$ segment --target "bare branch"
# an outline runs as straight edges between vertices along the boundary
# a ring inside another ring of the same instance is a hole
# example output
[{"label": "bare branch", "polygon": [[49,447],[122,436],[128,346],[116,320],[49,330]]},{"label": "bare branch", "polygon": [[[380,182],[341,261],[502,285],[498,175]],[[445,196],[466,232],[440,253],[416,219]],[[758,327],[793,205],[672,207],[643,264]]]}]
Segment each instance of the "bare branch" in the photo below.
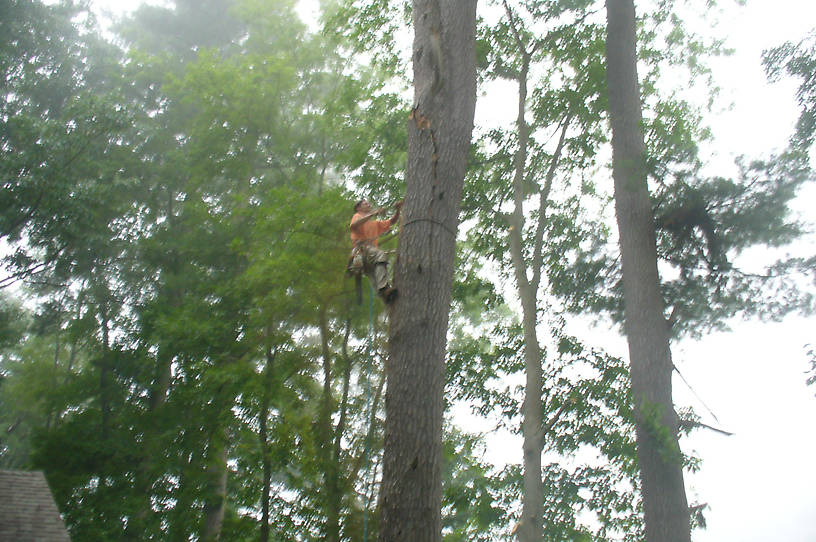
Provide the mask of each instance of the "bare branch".
[{"label": "bare branch", "polygon": [[530,53],[528,53],[519,33],[513,14],[507,2],[507,0],[503,0],[503,4],[507,15],[512,33],[516,42],[517,47],[523,56],[529,56]]},{"label": "bare branch", "polygon": [[681,419],[679,422],[679,427],[682,429],[687,429],[701,428],[708,429],[721,434],[728,436],[732,436],[735,434],[703,423],[698,421],[692,420],[687,420]]}]

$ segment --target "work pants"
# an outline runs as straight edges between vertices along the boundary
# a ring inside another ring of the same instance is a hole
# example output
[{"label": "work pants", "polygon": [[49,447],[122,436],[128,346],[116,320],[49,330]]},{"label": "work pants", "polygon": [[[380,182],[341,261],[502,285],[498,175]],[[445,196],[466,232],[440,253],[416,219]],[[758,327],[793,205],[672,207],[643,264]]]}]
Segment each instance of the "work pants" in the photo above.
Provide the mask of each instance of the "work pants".
[{"label": "work pants", "polygon": [[359,244],[355,249],[355,253],[352,258],[354,267],[363,271],[368,277],[375,290],[379,291],[388,286],[387,266],[388,262],[386,253],[377,247],[370,243]]}]

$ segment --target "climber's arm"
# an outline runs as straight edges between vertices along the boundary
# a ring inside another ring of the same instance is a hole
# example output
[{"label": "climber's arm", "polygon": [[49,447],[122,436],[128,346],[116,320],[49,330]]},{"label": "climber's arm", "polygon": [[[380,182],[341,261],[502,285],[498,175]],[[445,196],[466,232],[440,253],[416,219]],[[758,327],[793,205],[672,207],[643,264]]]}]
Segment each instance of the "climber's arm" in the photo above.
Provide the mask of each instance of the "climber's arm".
[{"label": "climber's arm", "polygon": [[385,209],[379,209],[367,214],[362,216],[351,223],[350,227],[353,231],[360,226],[374,217],[382,213]]}]

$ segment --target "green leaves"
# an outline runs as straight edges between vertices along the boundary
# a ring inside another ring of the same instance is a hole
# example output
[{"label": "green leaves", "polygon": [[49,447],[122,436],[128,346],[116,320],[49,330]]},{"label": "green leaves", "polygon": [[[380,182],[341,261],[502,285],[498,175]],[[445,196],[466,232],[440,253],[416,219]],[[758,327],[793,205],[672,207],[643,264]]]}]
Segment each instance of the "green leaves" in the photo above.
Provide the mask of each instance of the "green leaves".
[{"label": "green leaves", "polygon": [[798,43],[788,42],[782,45],[763,52],[763,61],[768,77],[771,81],[779,81],[784,73],[801,81],[796,95],[801,111],[796,127],[796,132],[793,138],[793,144],[807,149],[812,145],[816,136],[816,82],[813,77],[816,72],[816,33],[811,33]]},{"label": "green leaves", "polygon": [[802,288],[801,277],[812,273],[804,262],[796,258],[782,257],[774,260],[772,251],[758,264],[743,264],[743,253],[755,254],[751,249],[762,246],[772,248],[786,246],[805,233],[805,229],[790,214],[789,205],[802,184],[812,179],[813,174],[800,154],[788,153],[765,161],[739,162],[740,173],[737,179],[714,178],[710,179],[693,178],[678,183],[657,195],[655,213],[658,232],[658,253],[678,270],[678,277],[664,279],[664,295],[673,312],[676,333],[695,333],[721,325],[722,320],[735,314],[768,316],[774,318],[792,311],[812,311],[812,299],[807,290]]},{"label": "green leaves", "polygon": [[3,44],[7,49],[2,68],[8,90],[0,101],[0,172],[5,182],[0,201],[0,236],[16,244],[16,254],[4,259],[11,272],[8,282],[48,271],[57,273],[54,282],[69,280],[73,273],[72,267],[91,250],[93,234],[108,235],[99,230],[119,229],[114,219],[122,214],[119,193],[128,185],[121,180],[121,170],[129,155],[122,143],[129,131],[130,115],[111,90],[110,83],[115,78],[107,62],[116,55],[110,46],[104,46],[91,35],[84,34],[68,21],[80,10],[64,5],[46,7],[39,4],[20,4],[14,3],[2,24],[15,27],[11,39]]},{"label": "green leaves", "polygon": [[[232,477],[247,480],[247,492],[231,486],[224,537],[250,532],[263,493],[306,496],[302,504],[285,496],[271,499],[277,536],[288,537],[305,520],[316,537],[324,531],[328,504],[319,493],[327,475],[324,453],[336,440],[311,421],[322,412],[324,381],[329,391],[327,418],[338,443],[362,442],[369,427],[361,387],[360,360],[355,348],[366,334],[359,315],[344,335],[341,323],[350,320],[351,283],[344,278],[352,197],[344,188],[344,172],[357,169],[381,193],[400,194],[394,170],[401,166],[403,134],[390,128],[401,119],[401,102],[380,89],[382,83],[372,71],[349,75],[348,62],[307,32],[294,13],[294,2],[178,2],[174,9],[144,7],[120,26],[131,47],[123,63],[106,49],[87,47],[87,67],[115,59],[105,77],[90,68],[51,78],[65,84],[62,97],[40,95],[37,67],[25,67],[26,53],[40,66],[73,67],[68,61],[82,43],[71,23],[54,14],[52,19],[18,10],[20,28],[32,27],[32,38],[4,56],[6,77],[19,77],[3,103],[3,174],[9,181],[3,198],[2,233],[17,249],[6,258],[21,279],[50,279],[37,290],[50,305],[48,324],[24,336],[10,323],[2,329],[15,358],[3,359],[1,399],[21,406],[4,410],[3,422],[20,428],[0,454],[6,463],[46,469],[76,538],[120,539],[122,524],[141,539],[185,539],[202,532],[203,495],[213,496],[213,480],[202,474],[202,463],[215,473],[223,466],[216,449],[226,449]],[[340,480],[339,509],[356,522],[360,511],[347,493],[365,483],[357,450],[340,449],[332,455]],[[65,33],[65,52],[39,43],[46,32]],[[314,338],[320,309],[327,315],[325,352]],[[83,461],[59,462],[59,451],[69,449]],[[272,487],[256,477],[265,468],[274,469]],[[53,58],[32,53],[37,46]],[[318,356],[329,364],[322,372]]]},{"label": "green leaves", "polygon": [[[229,478],[222,540],[254,539],[266,498],[270,539],[324,538],[339,524],[341,541],[361,539],[365,503],[376,493],[382,432],[382,305],[375,299],[372,337],[367,307],[354,304],[353,282],[345,277],[351,204],[361,195],[385,205],[402,198],[405,160],[410,9],[405,2],[343,0],[327,6],[322,33],[311,33],[291,0],[183,0],[170,7],[143,6],[114,27],[126,50],[105,42],[80,3],[8,2],[0,24],[0,67],[6,91],[0,99],[0,236],[6,245],[2,286],[24,286],[0,299],[0,465],[45,470],[77,540],[119,540],[124,526],[144,540],[184,540],[201,535],[208,482],[203,464],[222,467],[212,450],[226,448]],[[542,276],[537,316],[553,325],[552,337],[544,338],[543,447],[560,461],[544,468],[548,538],[555,540],[638,538],[640,529],[627,372],[621,361],[591,349],[565,331],[560,310],[621,313],[618,264],[609,250],[603,191],[595,187],[607,144],[604,45],[601,3],[587,0],[509,2],[512,20],[498,1],[483,13],[478,46],[482,83],[519,78],[526,56],[531,66],[524,122],[531,135],[520,185],[524,218],[520,236],[528,276]],[[736,176],[702,176],[698,148],[708,136],[700,112],[680,95],[657,94],[665,65],[707,77],[703,56],[721,49],[702,40],[665,3],[640,26],[648,66],[646,131],[658,249],[665,263],[663,289],[677,336],[717,328],[733,313],[778,318],[792,310],[811,311],[814,260],[784,257],[785,246],[807,231],[787,210],[798,189],[813,176],[798,152],[740,162]],[[484,128],[472,151],[462,216],[468,229],[459,243],[446,374],[448,405],[463,402],[504,429],[517,432],[521,397],[515,378],[524,369],[522,328],[504,283],[514,277],[508,245],[514,157],[522,139],[509,120]],[[508,535],[518,503],[522,477],[515,465],[498,472],[484,459],[481,439],[451,429],[446,440],[445,540],[484,540]],[[801,77],[799,143],[813,142],[807,119],[813,50],[810,37],[765,53],[769,75]],[[599,459],[595,464],[574,460],[590,448]],[[767,258],[758,265],[744,263],[758,252]],[[369,503],[368,520],[376,526],[375,506]]]},{"label": "green leaves", "polygon": [[479,461],[476,457],[482,453],[478,439],[451,429],[444,443],[443,472],[443,540],[447,542],[462,541],[488,541],[506,531],[510,520],[504,510],[498,506],[500,495],[504,485],[500,479],[493,474],[489,465]]}]

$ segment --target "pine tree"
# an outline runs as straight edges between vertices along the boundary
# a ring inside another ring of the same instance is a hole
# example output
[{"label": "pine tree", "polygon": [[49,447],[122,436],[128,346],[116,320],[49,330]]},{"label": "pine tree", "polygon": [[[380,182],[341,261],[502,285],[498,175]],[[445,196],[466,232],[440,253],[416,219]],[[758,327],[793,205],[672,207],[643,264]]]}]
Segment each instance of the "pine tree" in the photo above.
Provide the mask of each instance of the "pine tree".
[{"label": "pine tree", "polygon": [[620,237],[625,327],[629,350],[639,466],[647,542],[690,541],[690,520],[683,479],[683,463],[678,442],[678,418],[673,406],[671,386],[672,364],[669,344],[670,328],[664,317],[664,306],[658,273],[654,224],[648,189],[640,96],[636,62],[635,10],[632,0],[607,0],[608,33],[606,50],[616,212]]}]

